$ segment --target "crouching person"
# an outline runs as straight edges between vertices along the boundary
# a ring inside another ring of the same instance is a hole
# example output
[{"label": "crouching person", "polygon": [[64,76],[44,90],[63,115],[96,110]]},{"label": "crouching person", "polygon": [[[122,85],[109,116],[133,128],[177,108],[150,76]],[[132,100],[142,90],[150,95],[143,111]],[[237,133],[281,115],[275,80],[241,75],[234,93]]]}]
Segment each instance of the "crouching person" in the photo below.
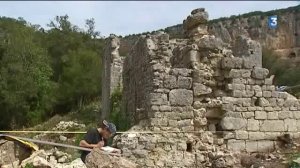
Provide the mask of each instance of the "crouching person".
[{"label": "crouching person", "polygon": [[[104,120],[101,127],[99,128],[92,128],[89,130],[87,132],[83,140],[81,140],[79,146],[81,147],[94,149],[95,148],[100,148],[100,149],[106,146],[107,146],[108,139],[112,137],[116,132],[116,126],[112,123],[110,123]],[[81,156],[81,160],[85,163],[86,156],[91,152],[88,151],[82,151]],[[111,152],[118,153],[120,153],[120,150],[116,149],[115,150]]]}]

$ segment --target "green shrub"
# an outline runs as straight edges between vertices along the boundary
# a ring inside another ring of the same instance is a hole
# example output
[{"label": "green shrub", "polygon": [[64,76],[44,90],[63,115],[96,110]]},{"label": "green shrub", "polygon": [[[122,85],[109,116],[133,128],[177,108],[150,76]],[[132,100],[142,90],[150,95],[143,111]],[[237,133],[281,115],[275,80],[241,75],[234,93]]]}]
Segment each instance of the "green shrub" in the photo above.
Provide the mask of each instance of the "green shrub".
[{"label": "green shrub", "polygon": [[124,131],[126,131],[129,127],[130,125],[128,117],[126,116],[122,110],[122,91],[121,87],[118,87],[118,88],[114,90],[111,96],[111,112],[109,118],[109,120],[115,124],[117,128],[117,130]]},{"label": "green shrub", "polygon": [[[297,63],[291,58],[284,59],[280,57],[270,50],[264,48],[263,53],[263,67],[269,69],[270,73],[270,75],[275,75],[274,84],[278,86],[296,86],[300,84],[300,68],[299,63]],[[299,96],[300,96],[300,87],[299,87],[291,89],[287,91],[294,95]]]},{"label": "green shrub", "polygon": [[30,164],[26,164],[25,167],[26,168],[34,168],[34,166],[31,162]]}]

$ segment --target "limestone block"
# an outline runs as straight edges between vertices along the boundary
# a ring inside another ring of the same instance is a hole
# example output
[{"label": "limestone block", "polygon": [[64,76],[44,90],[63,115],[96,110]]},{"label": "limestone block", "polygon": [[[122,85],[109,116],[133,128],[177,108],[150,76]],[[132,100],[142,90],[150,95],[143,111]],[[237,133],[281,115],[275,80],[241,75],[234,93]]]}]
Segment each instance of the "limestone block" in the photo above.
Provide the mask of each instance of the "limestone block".
[{"label": "limestone block", "polygon": [[[213,52],[217,50],[218,51],[219,49],[219,51],[223,49],[224,48],[224,44],[222,40],[223,39],[218,38],[213,35],[205,35],[203,36],[197,40],[197,44],[199,49],[201,50],[206,49],[207,51],[207,49]],[[199,30],[198,33],[200,34]]]},{"label": "limestone block", "polygon": [[285,131],[291,132],[295,132],[298,131],[297,124],[297,120],[293,119],[285,119],[284,121]]},{"label": "limestone block", "polygon": [[251,76],[251,72],[250,70],[240,69],[231,69],[229,72],[229,78],[249,78]]},{"label": "limestone block", "polygon": [[254,96],[255,92],[251,90],[245,90],[247,91],[243,91],[243,97],[245,97],[250,98]]},{"label": "limestone block", "polygon": [[270,91],[263,91],[263,97],[268,98],[272,97],[272,92]]},{"label": "limestone block", "polygon": [[242,118],[242,114],[239,112],[228,112],[224,114],[223,117],[229,117],[238,118]]},{"label": "limestone block", "polygon": [[222,104],[221,108],[223,109],[221,110],[228,111],[234,111],[235,109],[234,105],[231,103],[229,104]]},{"label": "limestone block", "polygon": [[222,102],[225,104],[234,103],[238,100],[236,98],[232,97],[222,97]]},{"label": "limestone block", "polygon": [[300,111],[295,111],[293,112],[295,119],[300,119]]},{"label": "limestone block", "polygon": [[250,111],[256,111],[257,109],[257,107],[256,107],[251,106],[247,108],[249,112]]},{"label": "limestone block", "polygon": [[243,58],[243,68],[248,69],[253,69],[257,64],[255,60],[253,59],[247,58]]},{"label": "limestone block", "polygon": [[169,98],[171,105],[177,105],[181,106],[192,105],[193,101],[193,92],[191,90],[181,89],[173,89],[175,90],[171,90],[169,94]]},{"label": "limestone block", "polygon": [[232,96],[238,98],[242,98],[245,92],[246,91],[235,90],[232,92]]},{"label": "limestone block", "polygon": [[199,118],[197,117],[201,118],[204,117],[206,110],[205,108],[201,108],[199,109],[195,109],[193,110],[194,114],[194,117]]},{"label": "limestone block", "polygon": [[245,90],[245,85],[243,84],[232,84],[232,90]]},{"label": "limestone block", "polygon": [[[243,112],[242,114],[243,118],[247,119],[254,118],[255,114],[254,112]],[[248,120],[248,122],[249,122],[249,121]]]},{"label": "limestone block", "polygon": [[181,88],[186,89],[190,89],[192,85],[192,78],[188,77],[179,76],[178,79],[177,83],[178,81],[178,87]]},{"label": "limestone block", "polygon": [[193,123],[195,127],[201,127],[207,125],[207,119],[205,118],[194,118]]},{"label": "limestone block", "polygon": [[269,105],[269,101],[267,99],[263,98],[258,98],[258,105],[262,107],[270,106]]},{"label": "limestone block", "polygon": [[164,87],[167,88],[171,89],[176,88],[178,87],[176,77],[171,75],[167,75],[164,80]]},{"label": "limestone block", "polygon": [[194,83],[193,85],[194,95],[197,96],[204,95],[212,93],[212,89],[209,87],[199,83]]},{"label": "limestone block", "polygon": [[233,80],[232,78],[232,83],[239,84],[250,84],[246,82],[249,80],[247,78],[247,80],[243,78],[234,78]]},{"label": "limestone block", "polygon": [[265,107],[265,109],[264,107],[265,111],[270,112],[274,111],[274,108],[272,107]]},{"label": "limestone block", "polygon": [[272,91],[272,93],[271,93],[273,98],[278,98],[279,96],[279,92],[277,91]]},{"label": "limestone block", "polygon": [[247,130],[250,131],[258,131],[259,129],[259,125],[260,127],[259,122],[260,121],[252,119],[248,119],[247,126]]},{"label": "limestone block", "polygon": [[258,151],[258,145],[257,141],[246,141],[246,151],[249,152],[254,152]]},{"label": "limestone block", "polygon": [[236,139],[241,139],[245,140],[248,139],[248,132],[246,131],[235,131],[236,137]]},{"label": "limestone block", "polygon": [[284,99],[278,98],[277,99],[277,106],[282,107],[283,106],[285,102]]},{"label": "limestone block", "polygon": [[278,136],[282,135],[281,134],[280,132],[265,132],[265,139],[272,140],[276,140]]},{"label": "limestone block", "polygon": [[190,119],[194,118],[193,111],[184,111],[184,112],[177,114],[179,115],[181,119]]},{"label": "limestone block", "polygon": [[177,127],[178,125],[178,121],[176,120],[169,120],[168,122],[168,126],[171,127]]},{"label": "limestone block", "polygon": [[278,116],[278,112],[268,112],[267,116],[268,114],[267,119],[270,120],[278,120],[279,118]]},{"label": "limestone block", "polygon": [[170,112],[171,110],[171,106],[167,105],[163,105],[159,107],[160,111],[165,112]]},{"label": "limestone block", "polygon": [[207,23],[208,19],[208,14],[205,10],[204,8],[200,8],[196,10],[193,10],[191,14],[191,15],[188,16],[183,22],[183,27],[185,31],[189,30],[201,24]]},{"label": "limestone block", "polygon": [[295,121],[297,122],[297,129],[300,130],[300,120]]},{"label": "limestone block", "polygon": [[246,83],[250,85],[255,85],[256,83],[255,84],[255,79],[250,78],[246,80]]},{"label": "limestone block", "polygon": [[192,73],[192,70],[191,69],[183,68],[173,68],[173,70],[172,68],[170,72],[172,75],[179,76],[180,75],[181,76],[190,77]]},{"label": "limestone block", "polygon": [[246,128],[247,124],[247,120],[246,119],[238,118],[228,117],[224,117],[221,121],[221,127],[225,130],[239,130],[245,128]]},{"label": "limestone block", "polygon": [[234,139],[235,138],[235,134],[232,132],[224,132],[223,137],[223,139]]},{"label": "limestone block", "polygon": [[178,121],[178,126],[181,127],[185,127],[193,125],[192,124],[192,120],[188,119],[184,120],[182,120]]},{"label": "limestone block", "polygon": [[261,79],[261,80],[266,78],[269,73],[269,70],[264,68],[256,67],[252,70],[252,74],[251,76],[256,79]]},{"label": "limestone block", "polygon": [[255,119],[262,120],[263,119],[267,119],[267,113],[264,111],[255,111]]},{"label": "limestone block", "polygon": [[263,121],[260,127],[260,131],[267,132],[281,132],[285,130],[284,127],[284,121],[280,120],[267,120]]},{"label": "limestone block", "polygon": [[168,120],[165,118],[151,118],[150,120],[150,124],[153,126],[167,126],[168,124]]},{"label": "limestone block", "polygon": [[255,91],[255,97],[259,97],[258,98],[262,97],[263,93],[262,91]]},{"label": "limestone block", "polygon": [[264,132],[249,132],[249,140],[261,140],[265,139],[265,136],[264,138],[265,134]]},{"label": "limestone block", "polygon": [[298,109],[299,108],[292,106],[294,107],[290,107],[290,111],[297,111]]},{"label": "limestone block", "polygon": [[275,146],[274,141],[271,141],[265,140],[263,141],[258,141],[258,151],[263,152],[272,152],[275,148]]},{"label": "limestone block", "polygon": [[262,90],[261,86],[257,85],[253,85],[252,88],[252,90],[257,91],[262,91]]},{"label": "limestone block", "polygon": [[243,64],[243,60],[242,58],[234,57],[230,58],[232,57],[224,57],[221,62],[221,67],[224,69],[241,69]]},{"label": "limestone block", "polygon": [[245,141],[243,140],[228,140],[227,144],[227,148],[230,150],[235,151],[241,151],[245,150]]},{"label": "limestone block", "polygon": [[273,85],[266,85],[266,90],[269,91],[275,91],[275,86]]},{"label": "limestone block", "polygon": [[168,99],[166,94],[160,93],[150,93],[150,98],[151,104],[156,105],[160,105],[167,104],[167,99]]},{"label": "limestone block", "polygon": [[293,112],[289,111],[282,111],[278,113],[278,118],[281,119],[293,118]]},{"label": "limestone block", "polygon": [[247,111],[247,107],[236,107],[235,110],[239,112],[246,112]]}]

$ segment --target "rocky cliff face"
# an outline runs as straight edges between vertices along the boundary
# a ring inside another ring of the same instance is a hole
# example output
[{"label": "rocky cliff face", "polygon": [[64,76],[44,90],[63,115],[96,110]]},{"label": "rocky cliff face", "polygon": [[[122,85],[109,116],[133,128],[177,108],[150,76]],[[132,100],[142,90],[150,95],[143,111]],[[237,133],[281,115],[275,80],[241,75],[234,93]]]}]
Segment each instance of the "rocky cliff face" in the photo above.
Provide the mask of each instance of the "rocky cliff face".
[{"label": "rocky cliff face", "polygon": [[[233,43],[239,35],[244,35],[249,37],[253,40],[260,42],[263,48],[267,48],[272,50],[284,57],[299,57],[300,53],[300,6],[290,7],[291,8],[277,10],[266,12],[253,12],[237,16],[232,16],[229,18],[221,18],[209,21],[208,24],[208,29],[209,33],[216,36],[222,40],[227,43]],[[171,38],[181,38],[185,37],[182,24],[177,24],[179,25],[172,26],[165,29],[165,32],[169,33]],[[268,17],[274,15],[278,15],[278,29],[270,29],[268,26]],[[127,44],[132,44],[134,40],[133,36],[122,39],[123,44],[120,49],[125,51],[129,51],[129,48],[126,48]]]},{"label": "rocky cliff face", "polygon": [[[248,17],[238,17],[233,19],[229,19],[221,21],[215,22],[210,23],[209,27],[209,31],[213,34],[220,38],[225,42],[229,43],[234,42],[237,37],[242,34],[247,36],[254,40],[259,41],[263,47],[271,49],[275,51],[282,56],[287,56],[292,57],[299,56],[300,52],[300,40],[299,36],[300,30],[300,12],[299,7],[295,9],[289,10],[284,12],[264,13]],[[272,15],[275,14],[278,16],[278,29],[270,29],[268,26],[268,16]]]}]

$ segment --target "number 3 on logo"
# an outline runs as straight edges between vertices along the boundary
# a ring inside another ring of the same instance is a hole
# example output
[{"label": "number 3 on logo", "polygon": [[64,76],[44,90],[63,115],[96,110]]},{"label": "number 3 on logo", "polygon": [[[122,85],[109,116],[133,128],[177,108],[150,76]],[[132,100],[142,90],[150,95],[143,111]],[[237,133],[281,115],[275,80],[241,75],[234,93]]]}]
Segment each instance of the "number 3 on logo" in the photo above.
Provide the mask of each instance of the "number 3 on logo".
[{"label": "number 3 on logo", "polygon": [[277,16],[275,15],[273,16],[269,16],[268,21],[269,28],[273,29],[277,28]]}]

